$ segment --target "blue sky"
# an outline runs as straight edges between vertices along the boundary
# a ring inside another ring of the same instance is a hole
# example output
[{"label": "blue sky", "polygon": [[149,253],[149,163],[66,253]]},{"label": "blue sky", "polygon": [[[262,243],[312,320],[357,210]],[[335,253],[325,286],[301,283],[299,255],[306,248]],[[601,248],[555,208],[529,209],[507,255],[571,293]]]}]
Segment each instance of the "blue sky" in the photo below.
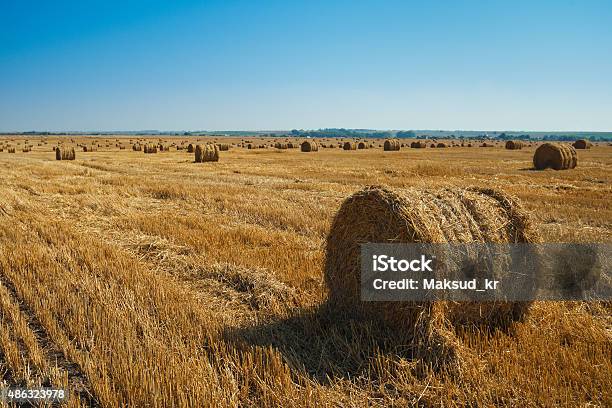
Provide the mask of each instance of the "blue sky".
[{"label": "blue sky", "polygon": [[0,2],[0,131],[49,130],[170,130],[279,129],[337,127],[395,129],[557,130],[612,131],[612,1],[303,1],[30,1],[4,0]]}]

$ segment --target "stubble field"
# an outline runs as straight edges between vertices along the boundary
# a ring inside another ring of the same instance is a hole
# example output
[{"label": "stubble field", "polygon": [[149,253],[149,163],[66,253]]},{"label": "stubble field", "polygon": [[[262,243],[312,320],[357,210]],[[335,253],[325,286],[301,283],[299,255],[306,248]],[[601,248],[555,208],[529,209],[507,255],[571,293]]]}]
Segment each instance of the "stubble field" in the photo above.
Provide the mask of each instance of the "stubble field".
[{"label": "stubble field", "polygon": [[[404,406],[412,404],[422,406],[610,406],[612,402],[612,320],[609,307],[600,304],[547,302],[536,303],[526,321],[515,324],[510,332],[467,330],[457,334],[475,355],[473,364],[454,374],[434,370],[423,372],[411,355],[411,344],[391,327],[332,316],[323,307],[326,297],[323,273],[325,239],[335,212],[346,197],[366,185],[437,187],[446,186],[496,187],[520,198],[546,242],[612,242],[612,147],[603,144],[578,152],[578,168],[567,171],[530,171],[534,147],[512,151],[499,146],[492,148],[403,149],[398,152],[383,152],[381,148],[351,151],[335,148],[306,153],[295,150],[233,148],[222,152],[219,162],[193,164],[193,155],[184,150],[148,154],[130,149],[127,136],[119,141],[127,147],[120,151],[112,137],[111,147],[88,153],[77,148],[75,161],[55,161],[53,138],[27,153],[0,153],[0,386],[50,385],[67,387],[71,391],[70,406]],[[15,145],[24,138],[3,137]]]}]

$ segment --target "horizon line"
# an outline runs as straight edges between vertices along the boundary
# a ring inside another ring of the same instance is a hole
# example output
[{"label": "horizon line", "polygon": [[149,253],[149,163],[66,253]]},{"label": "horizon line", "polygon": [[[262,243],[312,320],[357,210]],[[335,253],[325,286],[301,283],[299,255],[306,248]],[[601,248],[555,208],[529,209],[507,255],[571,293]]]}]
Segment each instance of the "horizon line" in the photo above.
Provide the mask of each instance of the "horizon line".
[{"label": "horizon line", "polygon": [[111,134],[134,133],[140,133],[144,134],[151,133],[203,133],[244,132],[268,133],[291,132],[292,130],[307,131],[341,130],[354,131],[395,132],[402,131],[425,132],[472,132],[495,133],[612,133],[612,130],[536,130],[482,129],[397,129],[365,128],[361,127],[357,128],[339,127],[326,127],[322,128],[304,128],[282,129],[222,129],[218,130],[208,129],[197,129],[193,130],[183,129],[159,130],[160,129],[110,130],[0,130],[0,134],[6,135],[15,134],[35,134],[40,133],[69,134],[83,134],[106,133]]}]

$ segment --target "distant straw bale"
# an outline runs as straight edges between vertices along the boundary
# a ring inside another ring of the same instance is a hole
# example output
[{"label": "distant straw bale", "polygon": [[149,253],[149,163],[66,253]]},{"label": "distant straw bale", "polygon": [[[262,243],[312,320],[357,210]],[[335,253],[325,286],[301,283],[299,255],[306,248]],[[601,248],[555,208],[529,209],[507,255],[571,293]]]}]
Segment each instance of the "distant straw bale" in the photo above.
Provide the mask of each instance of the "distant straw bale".
[{"label": "distant straw bale", "polygon": [[219,147],[215,144],[210,143],[205,145],[197,145],[195,148],[195,163],[210,162],[217,162],[219,159]]},{"label": "distant straw bale", "polygon": [[153,154],[157,153],[157,145],[153,144],[146,144],[144,147],[144,153],[147,154]]},{"label": "distant straw bale", "polygon": [[301,151],[304,152],[313,152],[318,151],[319,146],[317,142],[313,140],[305,140],[301,145]]},{"label": "distant straw bale", "polygon": [[348,150],[346,151],[352,150],[356,150],[357,146],[355,142],[351,141],[345,141],[343,145],[343,150]]},{"label": "distant straw bale", "polygon": [[524,143],[521,141],[508,140],[505,145],[505,148],[509,150],[516,150],[521,149],[524,147]]},{"label": "distant straw bale", "polygon": [[74,147],[60,146],[55,148],[55,152],[56,160],[75,160],[75,151]]},{"label": "distant straw bale", "polygon": [[539,170],[543,170],[547,168],[551,168],[555,170],[562,170],[575,168],[577,164],[577,153],[573,146],[567,144],[546,142],[539,146],[536,150],[533,157],[533,164],[535,169]]},{"label": "distant straw bale", "polygon": [[580,140],[576,140],[572,145],[575,149],[590,149],[593,145],[590,141],[583,139],[578,139]]},{"label": "distant straw bale", "polygon": [[401,147],[401,142],[397,139],[386,139],[383,145],[383,150],[386,151],[399,151]]}]

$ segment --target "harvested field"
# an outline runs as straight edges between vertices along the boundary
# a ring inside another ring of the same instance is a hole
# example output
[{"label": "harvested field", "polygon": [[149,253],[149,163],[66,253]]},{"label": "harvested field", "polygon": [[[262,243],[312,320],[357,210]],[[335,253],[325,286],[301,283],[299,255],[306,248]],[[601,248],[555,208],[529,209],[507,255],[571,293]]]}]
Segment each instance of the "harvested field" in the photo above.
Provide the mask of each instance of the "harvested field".
[{"label": "harvested field", "polygon": [[[237,146],[219,153],[218,163],[195,165],[187,147],[213,143],[214,138],[202,137],[111,137],[44,137],[27,136],[32,152],[22,154],[23,136],[4,136],[0,145],[20,146],[15,154],[0,153],[0,388],[9,385],[51,385],[67,387],[71,393],[70,406],[441,406],[608,406],[612,398],[612,322],[610,306],[581,302],[534,302],[523,320],[514,323],[511,330],[487,330],[461,325],[443,326],[442,338],[470,351],[459,371],[420,364],[424,361],[410,334],[389,324],[337,314],[331,309],[325,278],[326,240],[344,200],[369,185],[385,185],[390,191],[463,191],[474,186],[516,196],[543,242],[612,242],[612,147],[602,144],[578,152],[580,165],[570,171],[531,171],[536,146],[513,150],[498,148],[403,149],[390,154],[380,149],[321,149],[315,154],[305,154],[298,149],[259,149],[272,138],[216,138],[219,142]],[[66,162],[54,160],[59,140],[64,148],[96,144],[106,146]],[[131,148],[174,144],[187,148],[146,155]],[[495,202],[466,193],[485,207]],[[450,196],[439,203],[454,209]],[[305,139],[291,139],[289,143],[300,147]]]}]

